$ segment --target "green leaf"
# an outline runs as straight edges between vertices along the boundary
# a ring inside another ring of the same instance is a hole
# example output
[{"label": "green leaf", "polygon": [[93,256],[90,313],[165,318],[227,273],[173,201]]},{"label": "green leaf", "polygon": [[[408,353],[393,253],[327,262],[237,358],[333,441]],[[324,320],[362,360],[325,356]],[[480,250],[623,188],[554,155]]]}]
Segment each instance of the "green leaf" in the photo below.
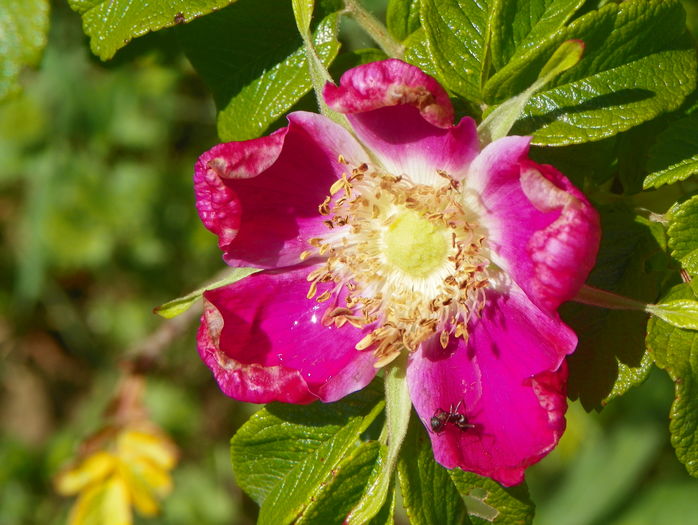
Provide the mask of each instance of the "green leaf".
[{"label": "green leaf", "polygon": [[444,525],[469,523],[465,506],[461,497],[449,475],[448,471],[436,462],[428,439],[421,424],[415,423],[413,418],[413,423],[410,428],[402,450],[398,468],[401,491],[403,498],[403,503],[410,521],[411,525],[426,525],[435,524]]},{"label": "green leaf", "polygon": [[698,275],[698,196],[695,196],[690,199],[679,206],[670,216],[670,223],[667,231],[669,239],[668,243],[671,250],[671,255],[677,259],[687,271],[693,275]]},{"label": "green leaf", "polygon": [[391,35],[401,42],[420,27],[420,0],[389,0],[386,15],[386,22],[387,28]]},{"label": "green leaf", "polygon": [[516,54],[522,54],[528,49],[536,47],[541,40],[565,25],[580,7],[584,4],[584,0],[516,0],[502,2],[500,17],[492,41],[492,58],[494,67],[500,70]]},{"label": "green leaf", "polygon": [[488,75],[489,65],[489,51],[491,36],[497,15],[498,0],[483,0],[479,2],[472,0],[422,0],[421,21],[425,32],[428,49],[441,79],[451,91],[471,101],[479,103],[483,102],[482,87]]},{"label": "green leaf", "polygon": [[647,310],[650,313],[675,327],[690,330],[698,330],[698,300],[690,299],[663,302],[652,305],[648,305]]},{"label": "green leaf", "polygon": [[[698,331],[677,328],[654,316],[648,324],[647,347],[653,354],[657,365],[668,373],[675,384],[675,398],[670,411],[670,426],[671,441],[678,458],[685,466],[690,475],[698,477],[698,404]],[[684,283],[673,287],[662,301],[695,300],[696,296],[690,286]]]},{"label": "green leaf", "polygon": [[472,525],[528,525],[532,523],[535,511],[534,505],[530,498],[527,487],[525,483],[512,487],[506,488],[491,479],[457,469],[448,471],[452,480],[465,503]]},{"label": "green leaf", "polygon": [[90,37],[90,45],[94,54],[105,60],[112,58],[116,52],[127,44],[133,39],[148,33],[187,22],[222,8],[234,2],[236,0],[152,0],[145,2],[130,0],[68,0],[70,7],[82,16],[84,33]]},{"label": "green leaf", "polygon": [[231,453],[233,468],[239,486],[258,503],[262,504],[275,489],[293,481],[295,477],[323,446],[337,446],[336,441],[347,437],[346,433],[339,434],[343,428],[350,425],[353,432],[361,428],[368,418],[376,417],[373,413],[374,407],[382,407],[382,382],[374,381],[371,385],[339,402],[330,404],[315,403],[310,405],[300,406],[280,404],[271,404],[258,412],[240,428],[231,441]]},{"label": "green leaf", "polygon": [[584,49],[584,43],[578,40],[570,40],[562,43],[543,67],[536,81],[522,93],[505,101],[488,114],[478,127],[478,134],[481,144],[487,144],[506,136],[515,122],[521,114],[522,110],[533,94],[560,74],[576,65],[582,57]]},{"label": "green leaf", "polygon": [[298,29],[302,35],[309,34],[310,26],[314,9],[314,0],[292,0],[293,10],[298,28]]},{"label": "green leaf", "polygon": [[631,364],[627,364],[618,360],[618,370],[616,379],[611,390],[601,403],[606,404],[611,401],[628,393],[632,388],[641,384],[648,378],[654,364],[653,358],[649,352],[644,352],[639,365]]},{"label": "green leaf", "polygon": [[369,441],[361,444],[332,471],[329,482],[322,486],[296,523],[297,525],[304,524],[342,525],[347,515],[361,496],[378,457],[379,443],[375,441]]},{"label": "green leaf", "polygon": [[516,56],[488,81],[484,89],[484,98],[489,103],[499,103],[521,92],[533,83],[541,67],[564,40],[579,39],[586,43],[585,56],[578,65],[558,77],[550,87],[533,96],[526,107],[524,117],[513,130],[518,134],[534,134],[534,143],[558,146],[602,139],[616,134],[678,107],[687,95],[695,89],[696,73],[696,54],[684,30],[686,14],[677,0],[631,0],[620,4],[610,3],[598,11],[593,11],[562,28],[535,47]]},{"label": "green leaf", "polygon": [[359,437],[372,423],[383,408],[382,403],[374,406],[373,410],[363,418],[356,418],[350,421],[299,463],[290,470],[284,480],[273,488],[265,499],[261,507],[258,521],[259,525],[286,525],[294,522],[302,512],[317,496],[333,475],[335,470],[343,459],[356,444]]},{"label": "green leaf", "polygon": [[418,67],[426,73],[440,79],[439,74],[436,68],[430,52],[428,46],[426,33],[423,28],[419,28],[406,39],[404,43],[405,49],[404,57],[405,61]]},{"label": "green leaf", "polygon": [[[640,311],[612,310],[568,302],[561,310],[562,317],[572,327],[579,337],[578,349],[567,358],[570,369],[568,393],[571,399],[579,399],[588,411],[608,402],[616,395],[626,392],[630,387],[644,381],[651,367],[646,363],[644,337],[647,314]],[[661,234],[661,226],[636,216],[632,211],[623,206],[605,206],[599,208],[603,235],[596,265],[589,277],[588,284],[645,302],[653,302],[657,297],[661,272],[655,272],[649,263],[654,257],[662,256],[663,252],[651,229],[657,229],[657,235]],[[621,377],[619,371],[627,368]]]},{"label": "green leaf", "polygon": [[[274,0],[239,0],[236,4],[180,28],[179,32],[187,55],[213,92],[218,110],[218,134],[223,141],[243,140],[259,137],[275,120],[284,115],[313,86],[308,70],[308,63],[302,39],[295,24],[291,3]],[[334,6],[319,2],[314,19],[320,20],[315,28],[313,45],[323,63],[326,67],[338,53],[339,45],[337,39],[338,15],[327,10]]]},{"label": "green leaf", "polygon": [[698,173],[698,112],[674,122],[662,133],[657,137],[656,142],[649,152],[649,157],[646,169],[650,172],[646,177],[643,184],[644,189],[657,188],[664,184],[670,184],[684,180],[694,174]]},{"label": "green leaf", "polygon": [[22,67],[34,65],[38,63],[42,50],[46,44],[49,21],[49,0],[28,0],[24,1],[10,0],[0,0],[0,101],[18,88],[17,81]]},{"label": "green leaf", "polygon": [[254,268],[234,268],[227,277],[200,288],[184,296],[174,299],[154,308],[153,312],[167,319],[173,318],[185,312],[202,296],[205,291],[221,287],[238,281],[259,270]]}]

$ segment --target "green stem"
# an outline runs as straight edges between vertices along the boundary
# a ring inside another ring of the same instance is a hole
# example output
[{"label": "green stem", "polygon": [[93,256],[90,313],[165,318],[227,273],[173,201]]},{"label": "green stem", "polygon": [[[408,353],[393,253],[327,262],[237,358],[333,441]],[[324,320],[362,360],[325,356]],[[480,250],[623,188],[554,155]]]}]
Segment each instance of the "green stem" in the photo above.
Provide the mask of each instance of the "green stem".
[{"label": "green stem", "polygon": [[402,58],[404,53],[404,47],[391,36],[384,25],[360,4],[358,0],[344,0],[345,9],[346,13],[350,15],[379,46],[389,57]]},{"label": "green stem", "polygon": [[399,456],[399,452],[407,432],[412,406],[406,379],[407,357],[407,352],[403,351],[393,362],[386,366],[384,379],[385,387],[386,425],[381,435],[380,440],[381,448],[380,452],[379,471],[374,471],[360,501],[350,513],[344,523],[348,525],[356,525],[368,523],[376,515],[387,499]]},{"label": "green stem", "polygon": [[592,287],[587,285],[583,285],[579,292],[573,299],[573,301],[589,305],[601,307],[609,309],[624,310],[648,311],[648,304],[622,296],[617,294]]}]

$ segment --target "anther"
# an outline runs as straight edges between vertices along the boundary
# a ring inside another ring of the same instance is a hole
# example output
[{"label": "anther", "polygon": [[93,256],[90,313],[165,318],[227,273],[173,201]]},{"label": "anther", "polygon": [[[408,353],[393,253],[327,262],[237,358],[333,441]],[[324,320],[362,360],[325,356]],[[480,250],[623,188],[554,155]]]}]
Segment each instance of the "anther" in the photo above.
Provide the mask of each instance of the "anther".
[{"label": "anther", "polygon": [[364,337],[355,345],[355,349],[360,351],[365,349],[372,345],[374,341],[374,334],[373,332],[368,334]]}]

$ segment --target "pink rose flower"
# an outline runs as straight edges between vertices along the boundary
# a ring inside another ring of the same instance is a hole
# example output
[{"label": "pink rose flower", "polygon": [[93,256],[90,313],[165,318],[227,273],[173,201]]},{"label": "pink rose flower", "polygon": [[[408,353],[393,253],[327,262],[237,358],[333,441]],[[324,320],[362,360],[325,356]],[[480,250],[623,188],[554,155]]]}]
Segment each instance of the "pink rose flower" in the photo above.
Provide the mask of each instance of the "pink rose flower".
[{"label": "pink rose flower", "polygon": [[324,116],[303,112],[290,113],[288,126],[259,139],[221,144],[202,155],[194,168],[197,207],[204,225],[216,235],[228,265],[249,266],[265,269],[240,281],[205,293],[205,310],[198,336],[198,350],[225,394],[244,402],[333,402],[367,385],[381,368],[403,352],[408,354],[407,380],[413,405],[430,435],[436,461],[448,468],[460,467],[511,485],[522,482],[524,470],[554,448],[564,429],[566,369],[564,357],[575,350],[577,336],[560,320],[556,308],[576,294],[594,263],[600,235],[597,215],[581,192],[553,167],[534,163],[527,156],[531,137],[509,136],[480,148],[475,122],[468,117],[453,126],[453,110],[446,92],[432,77],[397,59],[357,66],[343,75],[339,86],[327,85],[323,96],[331,109],[346,115],[354,134]]}]

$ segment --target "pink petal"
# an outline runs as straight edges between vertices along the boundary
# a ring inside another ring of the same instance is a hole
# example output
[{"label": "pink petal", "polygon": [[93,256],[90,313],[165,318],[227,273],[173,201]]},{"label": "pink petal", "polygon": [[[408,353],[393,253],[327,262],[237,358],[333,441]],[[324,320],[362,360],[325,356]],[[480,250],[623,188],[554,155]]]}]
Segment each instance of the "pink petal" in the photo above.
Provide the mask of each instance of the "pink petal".
[{"label": "pink petal", "polygon": [[394,59],[369,64],[352,69],[343,75],[339,86],[328,84],[325,89],[325,97],[330,107],[346,114],[358,138],[369,148],[387,172],[410,177],[414,182],[430,185],[444,183],[437,174],[437,170],[443,170],[455,178],[461,178],[469,164],[479,151],[479,146],[475,122],[469,118],[465,118],[456,126],[452,127],[453,113],[447,94],[435,80],[409,64]]},{"label": "pink petal", "polygon": [[224,393],[238,400],[256,403],[279,401],[294,403],[307,403],[319,399],[326,402],[334,401],[367,385],[375,375],[373,353],[355,351],[354,346],[363,336],[362,332],[348,324],[338,328],[323,325],[322,315],[330,305],[307,299],[308,283],[305,276],[315,267],[306,266],[280,271],[254,274],[234,284],[208,291],[204,294],[205,310],[198,336],[199,353],[214,375]]},{"label": "pink petal", "polygon": [[247,141],[219,144],[201,156],[195,167],[195,188],[198,211],[205,226],[219,237],[219,245],[224,252],[224,258],[229,265],[271,268],[297,264],[301,251],[308,250],[307,239],[327,230],[318,211],[334,180],[340,177],[346,166],[338,162],[339,154],[358,166],[368,159],[361,147],[346,130],[322,116],[303,112],[288,115],[289,125],[269,136]]},{"label": "pink petal", "polygon": [[567,178],[550,166],[536,164],[526,158],[530,137],[509,136],[487,146],[472,164],[466,180],[467,188],[471,194],[480,194],[481,225],[486,228],[489,245],[493,250],[493,261],[506,271],[539,307],[553,311],[563,302],[573,298],[586,279],[595,261],[600,238],[599,216],[584,196]]},{"label": "pink petal", "polygon": [[436,80],[416,67],[396,59],[389,59],[359,66],[349,70],[342,75],[339,87],[329,83],[325,86],[323,95],[329,107],[341,113],[350,114],[361,113],[389,106],[408,105],[416,107],[422,114],[424,119],[436,126],[447,128],[451,126],[454,118],[452,106],[446,92]]},{"label": "pink petal", "polygon": [[[564,413],[566,409],[565,386],[566,375],[565,356],[575,349],[576,336],[557,316],[545,313],[531,304],[520,290],[513,290],[509,295],[498,295],[490,291],[488,304],[481,318],[471,323],[469,341],[456,340],[444,351],[435,339],[413,354],[408,369],[408,380],[413,403],[430,435],[436,461],[448,468],[459,467],[494,479],[507,486],[522,482],[525,468],[538,461],[556,445],[565,427]],[[430,420],[438,410],[455,410],[456,406],[477,428],[462,430],[449,423],[440,434],[430,430]]]}]

